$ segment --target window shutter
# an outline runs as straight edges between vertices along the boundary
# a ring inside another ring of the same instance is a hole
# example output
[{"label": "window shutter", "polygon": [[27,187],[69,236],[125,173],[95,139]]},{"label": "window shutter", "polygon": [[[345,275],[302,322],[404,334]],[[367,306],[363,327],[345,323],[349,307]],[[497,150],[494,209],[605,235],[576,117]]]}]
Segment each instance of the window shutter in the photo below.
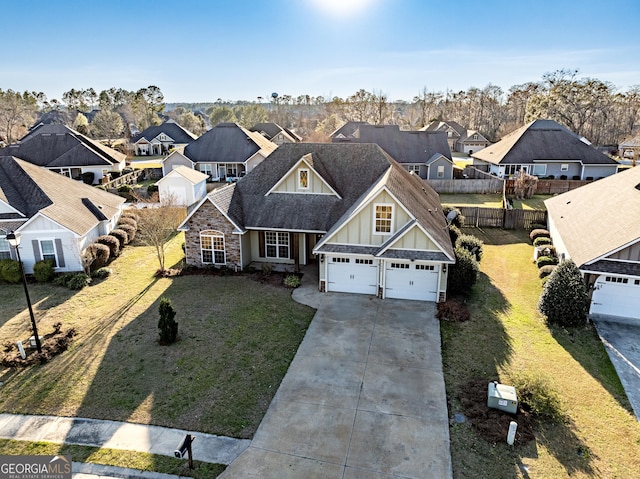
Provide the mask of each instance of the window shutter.
[{"label": "window shutter", "polygon": [[62,243],[61,239],[55,239],[55,245],[57,256],[58,263],[57,267],[65,267],[64,253],[63,252]]},{"label": "window shutter", "polygon": [[259,257],[263,258],[266,256],[265,253],[265,235],[264,231],[260,231],[258,232],[259,238]]},{"label": "window shutter", "polygon": [[32,245],[34,254],[35,262],[41,261],[42,259],[38,240],[32,240]]}]

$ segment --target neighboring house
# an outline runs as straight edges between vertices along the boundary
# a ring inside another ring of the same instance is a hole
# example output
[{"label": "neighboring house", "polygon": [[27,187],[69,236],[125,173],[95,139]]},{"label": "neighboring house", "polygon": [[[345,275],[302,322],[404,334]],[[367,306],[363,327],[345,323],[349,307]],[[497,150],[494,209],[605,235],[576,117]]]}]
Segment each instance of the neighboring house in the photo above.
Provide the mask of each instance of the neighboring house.
[{"label": "neighboring house", "polygon": [[303,139],[290,130],[282,127],[276,123],[259,123],[248,129],[251,131],[258,132],[263,135],[263,136],[277,145],[280,145],[284,143],[292,143],[299,142]]},{"label": "neighboring house", "polygon": [[198,171],[185,166],[178,166],[171,171],[156,183],[158,187],[159,197],[161,202],[170,202],[171,204],[189,206],[199,201],[207,195],[206,186],[207,175]]},{"label": "neighboring house", "polygon": [[273,154],[237,183],[214,190],[194,209],[178,229],[185,232],[186,262],[196,266],[216,265],[242,269],[252,264],[270,263],[294,272],[302,265],[317,264],[319,268],[319,290],[358,293],[390,298],[442,301],[446,298],[447,266],[454,263],[455,258],[438,195],[429,186],[403,168],[376,144],[295,143],[282,145]]},{"label": "neighboring house", "polygon": [[194,170],[195,164],[180,151],[179,150],[175,150],[167,156],[162,159],[162,175],[163,177],[169,174],[171,171],[179,166],[184,166]]},{"label": "neighboring house", "polygon": [[26,273],[31,273],[35,262],[44,259],[51,259],[54,263],[56,272],[82,271],[81,252],[99,236],[107,234],[115,227],[120,216],[125,199],[102,190],[68,178],[13,157],[1,156],[0,161],[0,258],[14,258],[14,254],[5,238],[6,234],[12,231],[19,232],[22,236],[20,250]]},{"label": "neighboring house", "polygon": [[131,140],[132,148],[135,156],[156,156],[165,155],[177,148],[183,148],[198,137],[185,129],[173,120],[169,119],[160,125],[152,126],[137,134]]},{"label": "neighboring house", "polygon": [[640,137],[635,137],[626,140],[618,146],[618,153],[620,157],[626,160],[630,160],[635,164],[640,156]]},{"label": "neighboring house", "polygon": [[332,140],[338,139],[351,138],[357,135],[358,129],[363,125],[368,125],[367,121],[349,121],[329,135]]},{"label": "neighboring house", "polygon": [[511,177],[521,170],[534,176],[560,179],[572,179],[589,180],[602,178],[617,173],[618,162],[588,144],[577,135],[553,120],[536,120],[507,135],[500,141],[472,155],[474,167],[502,177]]},{"label": "neighboring house", "polygon": [[467,129],[458,123],[450,120],[446,121],[442,121],[434,120],[421,130],[424,131],[440,131],[446,134],[448,143],[451,151],[460,152],[470,155],[485,148],[491,144],[485,137],[476,130]]},{"label": "neighboring house", "polygon": [[426,179],[452,179],[454,168],[449,147],[444,132],[420,131],[401,131],[397,125],[378,125],[360,124],[353,136],[346,138],[333,138],[332,143],[374,143],[378,145],[409,171],[413,172],[421,178]]},{"label": "neighboring house", "polygon": [[99,184],[104,176],[111,172],[121,172],[125,165],[126,155],[99,143],[63,125],[57,124],[43,124],[33,129],[17,143],[8,146],[0,150],[0,156],[13,156],[56,172],[73,179],[78,179],[85,173],[94,173],[93,184]]},{"label": "neighboring house", "polygon": [[273,152],[279,146],[263,137],[260,133],[247,130],[236,123],[220,123],[189,144],[184,151],[184,155],[195,164],[195,168],[209,176],[210,180],[214,181],[239,178],[248,173]]},{"label": "neighboring house", "polygon": [[549,229],[555,246],[560,256],[574,261],[585,277],[591,297],[590,314],[612,315],[640,320],[640,220],[640,167],[636,167],[546,200]]}]

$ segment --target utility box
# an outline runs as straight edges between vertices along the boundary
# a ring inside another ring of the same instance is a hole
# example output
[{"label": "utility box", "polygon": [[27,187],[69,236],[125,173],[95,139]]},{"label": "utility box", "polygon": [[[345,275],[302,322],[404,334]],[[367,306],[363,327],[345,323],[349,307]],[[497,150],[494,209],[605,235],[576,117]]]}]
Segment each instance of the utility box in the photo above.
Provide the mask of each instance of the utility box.
[{"label": "utility box", "polygon": [[494,382],[490,382],[488,385],[488,394],[487,405],[488,407],[504,411],[513,414],[517,414],[518,403],[516,391],[515,387],[501,384]]}]

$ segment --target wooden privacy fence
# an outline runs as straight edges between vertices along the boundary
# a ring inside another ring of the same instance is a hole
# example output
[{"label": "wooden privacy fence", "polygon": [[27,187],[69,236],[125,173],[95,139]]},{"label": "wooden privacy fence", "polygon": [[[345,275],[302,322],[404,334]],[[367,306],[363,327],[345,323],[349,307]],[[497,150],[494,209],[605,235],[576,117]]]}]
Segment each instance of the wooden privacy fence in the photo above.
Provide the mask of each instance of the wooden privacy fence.
[{"label": "wooden privacy fence", "polygon": [[531,229],[533,224],[546,224],[547,218],[547,212],[543,210],[502,209],[496,208],[486,208],[478,207],[461,206],[457,207],[465,218],[465,225],[472,227],[494,227],[508,229]]},{"label": "wooden privacy fence", "polygon": [[[592,182],[587,180],[543,180],[539,179],[536,185],[535,194],[549,194],[547,195],[560,194],[572,190]],[[514,195],[514,190],[515,180],[511,179],[506,180],[505,191],[507,195]]]},{"label": "wooden privacy fence", "polygon": [[456,194],[501,194],[503,191],[503,180],[496,178],[490,179],[463,179],[441,180],[425,180],[437,193]]}]

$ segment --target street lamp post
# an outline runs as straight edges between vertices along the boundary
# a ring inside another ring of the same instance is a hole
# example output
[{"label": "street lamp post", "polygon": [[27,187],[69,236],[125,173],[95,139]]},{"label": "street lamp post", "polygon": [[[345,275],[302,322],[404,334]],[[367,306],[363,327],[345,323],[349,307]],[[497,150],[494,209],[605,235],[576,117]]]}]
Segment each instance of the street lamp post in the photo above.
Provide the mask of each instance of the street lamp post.
[{"label": "street lamp post", "polygon": [[25,273],[19,250],[20,242],[20,233],[17,234],[12,231],[6,235],[6,239],[11,246],[15,248],[17,255],[18,261],[20,265],[22,280],[30,316],[32,328],[35,340],[36,348],[38,353],[42,353],[40,338],[38,334],[37,327],[28,291]]}]

